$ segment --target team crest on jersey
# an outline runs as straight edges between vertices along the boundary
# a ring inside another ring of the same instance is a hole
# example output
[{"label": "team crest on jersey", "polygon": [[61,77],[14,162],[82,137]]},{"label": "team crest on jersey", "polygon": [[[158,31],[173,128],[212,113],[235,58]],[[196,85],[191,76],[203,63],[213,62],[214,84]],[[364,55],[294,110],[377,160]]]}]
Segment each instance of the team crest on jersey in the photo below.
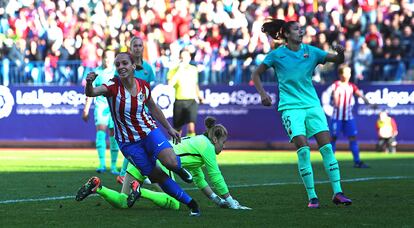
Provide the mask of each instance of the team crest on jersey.
[{"label": "team crest on jersey", "polygon": [[144,99],[144,95],[142,93],[138,95],[138,99],[139,101],[143,101]]}]

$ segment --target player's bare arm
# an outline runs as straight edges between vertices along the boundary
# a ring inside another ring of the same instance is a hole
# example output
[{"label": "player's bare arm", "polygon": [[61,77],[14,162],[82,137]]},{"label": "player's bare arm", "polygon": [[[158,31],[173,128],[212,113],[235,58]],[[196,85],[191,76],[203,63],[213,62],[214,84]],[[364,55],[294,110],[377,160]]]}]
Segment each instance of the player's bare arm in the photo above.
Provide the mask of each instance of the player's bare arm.
[{"label": "player's bare arm", "polygon": [[153,97],[150,97],[146,104],[150,112],[155,119],[167,130],[169,135],[172,137],[173,143],[175,143],[176,144],[181,142],[180,134],[172,127],[165,117],[161,110],[155,103],[152,98]]},{"label": "player's bare arm", "polygon": [[86,97],[85,104],[82,114],[82,119],[86,122],[88,121],[89,115],[89,111],[91,104],[93,100],[94,99],[90,97]]},{"label": "player's bare arm", "polygon": [[255,86],[261,97],[262,104],[265,106],[271,106],[272,102],[272,99],[264,89],[261,82],[260,77],[260,75],[264,73],[268,68],[269,67],[265,64],[260,64],[255,70],[252,74],[251,78],[252,78],[253,81]]}]

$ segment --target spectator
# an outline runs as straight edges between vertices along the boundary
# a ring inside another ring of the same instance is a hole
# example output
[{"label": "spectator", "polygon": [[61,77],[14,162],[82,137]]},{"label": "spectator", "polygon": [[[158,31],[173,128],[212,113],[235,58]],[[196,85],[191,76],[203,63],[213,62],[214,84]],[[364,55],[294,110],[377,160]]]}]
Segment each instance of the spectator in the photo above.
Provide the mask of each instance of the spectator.
[{"label": "spectator", "polygon": [[398,36],[394,36],[386,39],[389,40],[390,44],[386,46],[384,55],[385,59],[389,59],[388,60],[384,66],[383,79],[386,81],[394,81],[399,82],[401,81],[406,70],[406,66],[402,60],[405,54],[404,51],[403,47],[400,42],[400,38]]},{"label": "spectator", "polygon": [[376,126],[378,136],[377,151],[380,152],[382,151],[388,153],[396,153],[396,148],[397,144],[396,137],[398,134],[397,126],[396,122],[394,118],[390,117],[386,111],[382,111],[381,113],[380,111],[379,117],[377,121]]},{"label": "spectator", "polygon": [[24,61],[24,57],[26,41],[24,39],[20,39],[15,43],[14,43],[8,53],[7,58],[10,62],[10,76],[9,74],[10,83],[14,84],[23,83],[24,81],[23,75],[25,63]]},{"label": "spectator", "polygon": [[367,81],[369,80],[370,72],[369,70],[373,60],[373,56],[371,51],[368,47],[366,43],[363,43],[361,47],[360,46],[360,50],[354,57],[354,68],[356,76],[355,78],[355,82],[362,81]]},{"label": "spectator", "polygon": [[369,27],[368,32],[365,37],[366,42],[368,46],[371,50],[375,49],[378,47],[383,47],[383,38],[381,34],[379,32],[376,24],[370,24]]},{"label": "spectator", "polygon": [[6,40],[3,41],[0,36],[0,58],[1,62],[0,73],[0,85],[8,86],[9,84],[9,73],[10,61],[8,58],[9,47],[7,47]]},{"label": "spectator", "polygon": [[367,24],[374,24],[376,23],[377,15],[377,8],[378,4],[377,0],[358,0],[362,10],[362,14],[361,21],[362,31],[365,31]]},{"label": "spectator", "polygon": [[[268,42],[266,35],[260,32],[260,26],[267,17],[298,20],[301,26],[307,26],[303,41],[322,47],[326,41],[330,49],[336,43],[343,45],[352,38],[354,49],[354,56],[360,49],[361,43],[366,41],[373,54],[373,62],[381,63],[381,70],[376,63],[372,67],[379,76],[383,73],[383,40],[392,36],[402,37],[402,44],[407,57],[413,58],[413,46],[407,54],[407,38],[405,32],[414,26],[413,11],[406,1],[351,0],[343,1],[319,1],[316,6],[312,0],[300,1],[272,1],[268,4],[258,1],[197,1],[181,0],[170,4],[160,1],[156,4],[152,1],[126,1],[122,2],[112,1],[37,1],[1,1],[0,3],[0,33],[5,39],[23,40],[32,47],[32,41],[36,41],[38,48],[36,52],[29,51],[29,64],[25,64],[26,75],[42,79],[42,65],[51,49],[62,51],[60,48],[63,44],[70,54],[70,59],[83,62],[69,65],[70,71],[59,75],[71,78],[71,83],[79,83],[84,73],[100,64],[102,53],[108,46],[124,50],[132,36],[139,36],[143,39],[146,52],[143,56],[152,64],[158,64],[157,78],[158,82],[165,82],[168,64],[161,64],[159,58],[174,60],[179,57],[178,52],[186,45],[192,45],[197,52],[196,57],[205,84],[214,81],[218,83],[243,83],[245,76],[250,74],[250,69],[256,64],[255,60],[263,53],[268,53],[274,44]],[[414,65],[410,59],[403,60],[407,69]],[[315,34],[321,34],[322,42],[317,43]],[[9,75],[15,74],[15,68],[11,66]],[[31,63],[34,55],[40,64]],[[217,72],[220,65],[224,67],[223,71]],[[243,50],[236,50],[239,46],[244,46]],[[14,83],[26,83],[23,79]],[[64,44],[69,41],[71,48]],[[232,77],[222,78],[233,73]],[[387,58],[386,62],[395,61]],[[383,79],[380,77],[369,80]],[[401,71],[404,79],[405,72]]]}]

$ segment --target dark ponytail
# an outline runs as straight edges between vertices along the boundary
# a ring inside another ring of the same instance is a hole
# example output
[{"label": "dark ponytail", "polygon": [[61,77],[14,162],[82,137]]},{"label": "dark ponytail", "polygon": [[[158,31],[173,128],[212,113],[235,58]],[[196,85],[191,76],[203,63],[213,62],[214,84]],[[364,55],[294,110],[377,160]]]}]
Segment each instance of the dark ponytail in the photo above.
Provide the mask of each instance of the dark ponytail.
[{"label": "dark ponytail", "polygon": [[270,36],[274,39],[279,40],[280,38],[285,39],[286,39],[285,34],[287,31],[289,34],[289,28],[293,23],[297,23],[295,21],[291,21],[287,22],[283,20],[277,19],[270,19],[270,21],[266,22],[262,25],[261,31],[268,34]]}]

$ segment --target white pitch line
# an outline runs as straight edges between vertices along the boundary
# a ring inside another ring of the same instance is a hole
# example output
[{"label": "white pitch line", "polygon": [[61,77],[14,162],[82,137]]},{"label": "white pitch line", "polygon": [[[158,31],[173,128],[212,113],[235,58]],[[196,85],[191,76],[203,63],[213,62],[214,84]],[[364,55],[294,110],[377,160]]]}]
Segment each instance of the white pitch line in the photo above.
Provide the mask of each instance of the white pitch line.
[{"label": "white pitch line", "polygon": [[[6,200],[0,201],[0,204],[11,204],[25,202],[32,202],[49,201],[69,199],[72,198],[73,200],[76,196],[58,196],[56,197],[51,197],[26,199]],[[366,177],[360,178],[344,179],[340,181],[345,182],[360,182],[378,180],[394,180],[409,179],[413,179],[414,177],[408,176],[391,176],[389,177]],[[252,184],[229,185],[228,187],[231,188],[243,188],[249,187],[272,186],[289,185],[298,184],[302,184],[302,182],[276,182],[272,183]],[[329,183],[329,181],[315,181],[316,184],[320,184]],[[198,188],[184,188],[184,190],[198,190]]]}]

